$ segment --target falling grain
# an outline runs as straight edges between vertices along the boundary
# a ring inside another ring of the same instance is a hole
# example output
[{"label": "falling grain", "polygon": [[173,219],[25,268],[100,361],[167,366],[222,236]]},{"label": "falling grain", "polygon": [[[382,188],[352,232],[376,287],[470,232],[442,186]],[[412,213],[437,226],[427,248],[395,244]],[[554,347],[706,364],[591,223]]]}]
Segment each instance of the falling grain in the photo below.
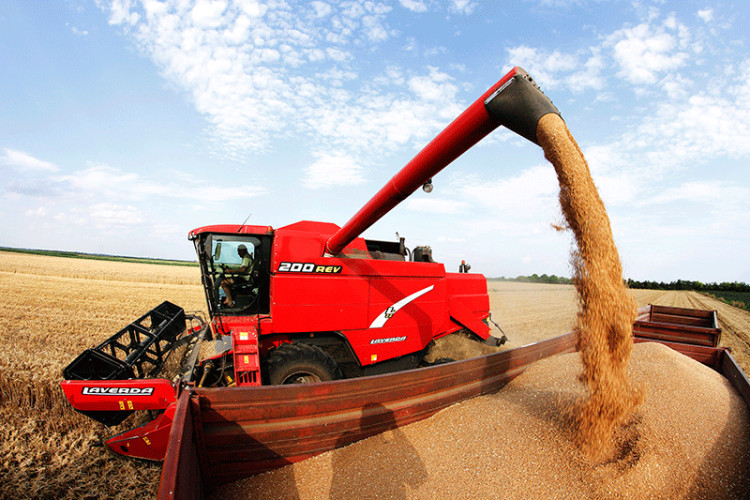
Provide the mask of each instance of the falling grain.
[{"label": "falling grain", "polygon": [[567,223],[574,235],[577,249],[572,255],[573,277],[580,300],[580,309],[575,330],[577,334],[577,346],[583,362],[582,380],[589,392],[574,405],[573,412],[579,432],[576,439],[596,459],[610,458],[612,452],[613,434],[618,427],[626,423],[635,409],[643,401],[644,393],[630,383],[627,370],[632,344],[632,327],[636,314],[636,305],[623,283],[622,268],[612,234],[608,216],[590,175],[587,163],[576,142],[559,116],[551,113],[542,117],[537,128],[537,136],[547,158],[555,168],[560,186],[560,204]]}]

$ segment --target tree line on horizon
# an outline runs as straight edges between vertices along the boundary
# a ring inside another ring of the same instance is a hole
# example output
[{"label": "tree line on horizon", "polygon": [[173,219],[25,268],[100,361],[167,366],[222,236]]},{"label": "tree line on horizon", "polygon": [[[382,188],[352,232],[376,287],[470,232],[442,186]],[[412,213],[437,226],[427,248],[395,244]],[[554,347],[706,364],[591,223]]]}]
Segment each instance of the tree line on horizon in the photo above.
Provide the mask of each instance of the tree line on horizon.
[{"label": "tree line on horizon", "polygon": [[738,282],[704,283],[699,281],[683,280],[678,280],[667,283],[663,282],[647,281],[649,280],[641,281],[627,279],[626,282],[629,288],[638,289],[677,290],[690,290],[704,292],[750,292],[750,285],[743,282]]},{"label": "tree line on horizon", "polygon": [[514,277],[508,277],[502,276],[499,278],[493,278],[499,281],[525,282],[530,283],[561,284],[571,284],[573,283],[572,279],[565,277],[560,277],[553,274],[551,275],[544,274],[540,275],[536,273],[528,276],[521,275]]}]

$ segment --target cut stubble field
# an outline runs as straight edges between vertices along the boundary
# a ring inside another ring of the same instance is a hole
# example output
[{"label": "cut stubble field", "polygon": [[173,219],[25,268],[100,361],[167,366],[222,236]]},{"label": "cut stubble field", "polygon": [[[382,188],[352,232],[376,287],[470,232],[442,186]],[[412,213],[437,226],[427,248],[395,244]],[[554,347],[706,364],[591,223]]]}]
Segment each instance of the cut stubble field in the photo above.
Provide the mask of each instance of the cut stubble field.
[{"label": "cut stubble field", "polygon": [[[100,444],[101,440],[121,429],[108,429],[74,412],[67,404],[59,387],[62,369],[81,351],[102,341],[151,308],[167,299],[189,311],[206,311],[198,268],[99,261],[0,252],[0,295],[3,299],[0,315],[0,430],[0,497],[75,498],[151,498],[157,494],[160,466],[109,455]],[[575,289],[571,286],[488,281],[492,316],[510,338],[507,347],[515,347],[557,336],[572,331],[578,307]],[[639,305],[654,304],[717,310],[722,331],[721,345],[729,347],[746,373],[750,373],[750,313],[694,292],[631,290]]]}]

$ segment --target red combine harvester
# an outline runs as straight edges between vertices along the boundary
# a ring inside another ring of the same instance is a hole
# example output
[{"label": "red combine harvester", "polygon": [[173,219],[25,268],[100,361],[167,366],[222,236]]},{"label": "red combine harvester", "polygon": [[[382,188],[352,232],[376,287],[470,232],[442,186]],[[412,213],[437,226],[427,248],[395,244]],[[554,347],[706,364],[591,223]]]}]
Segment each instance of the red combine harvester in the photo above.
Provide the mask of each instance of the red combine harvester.
[{"label": "red combine harvester", "polygon": [[[478,340],[496,345],[504,340],[489,335],[489,302],[485,277],[471,273],[463,262],[458,273],[447,273],[442,263],[434,263],[429,246],[407,250],[403,239],[389,242],[363,239],[359,235],[422,185],[501,124],[535,143],[539,118],[558,111],[523,69],[514,68],[472,104],[398,173],[341,228],[331,223],[304,221],[276,229],[263,226],[221,225],[198,228],[188,233],[197,250],[210,320],[186,315],[181,308],[166,301],[98,346],[85,351],[64,370],[62,387],[73,408],[108,426],[120,424],[135,410],[157,411],[155,419],[106,440],[107,447],[126,456],[165,461],[162,477],[162,495],[170,498],[199,496],[215,485],[298,461],[397,426],[425,418],[462,399],[495,391],[538,358],[575,349],[572,335],[476,359],[416,369],[433,340],[462,330]],[[161,375],[177,351],[185,354],[174,375]],[[713,362],[722,357],[714,347],[706,347]]]},{"label": "red combine harvester", "polygon": [[[339,230],[335,224],[305,221],[277,229],[254,226],[212,226],[196,229],[189,234],[197,249],[214,333],[232,342],[225,345],[232,348],[232,380],[239,386],[317,382],[417,368],[431,341],[464,328],[481,340],[498,344],[483,321],[489,317],[489,302],[485,278],[478,274],[446,273],[443,264],[433,262],[427,246],[407,251],[402,240],[398,242],[374,241],[356,238],[338,251],[326,251],[326,245]],[[246,279],[223,270],[243,268],[238,252],[253,248],[252,274]],[[197,377],[212,385],[226,385],[215,367],[205,376],[208,364],[204,364]],[[222,295],[222,281],[230,294]]]}]

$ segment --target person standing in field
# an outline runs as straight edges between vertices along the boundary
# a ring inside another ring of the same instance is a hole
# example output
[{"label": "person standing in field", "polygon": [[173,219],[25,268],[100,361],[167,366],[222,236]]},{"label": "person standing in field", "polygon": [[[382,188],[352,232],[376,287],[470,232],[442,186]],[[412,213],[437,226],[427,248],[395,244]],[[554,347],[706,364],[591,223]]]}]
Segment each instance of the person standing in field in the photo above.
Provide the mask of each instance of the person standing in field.
[{"label": "person standing in field", "polygon": [[242,260],[240,266],[235,268],[228,267],[224,269],[224,273],[232,273],[235,277],[226,277],[222,279],[220,285],[226,296],[223,305],[229,308],[233,308],[235,304],[231,294],[230,287],[238,281],[247,281],[251,276],[254,269],[255,263],[247,248],[244,244],[240,244],[237,249],[237,253]]}]

